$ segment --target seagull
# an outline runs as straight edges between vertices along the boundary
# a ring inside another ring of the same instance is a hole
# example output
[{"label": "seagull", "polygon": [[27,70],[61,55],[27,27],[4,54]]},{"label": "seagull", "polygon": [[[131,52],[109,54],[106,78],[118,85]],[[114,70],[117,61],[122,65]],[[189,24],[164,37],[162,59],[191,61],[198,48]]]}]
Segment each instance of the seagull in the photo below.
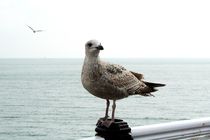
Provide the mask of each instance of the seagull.
[{"label": "seagull", "polygon": [[[106,107],[105,116],[106,117],[102,118],[103,122],[102,124],[107,127],[108,127],[114,122],[115,118],[116,99],[117,100],[122,99],[132,95],[153,96],[155,96],[151,93],[157,91],[156,87],[160,87],[165,86],[165,84],[157,83],[155,83],[144,81],[144,77],[143,74],[137,73],[126,69],[122,66],[116,64],[112,64],[101,60],[99,56],[100,51],[104,50],[104,49],[100,42],[96,40],[89,40],[85,45],[85,57],[82,69],[81,77],[81,81],[84,88],[90,93],[95,96],[106,100]],[[109,119],[109,114],[108,116],[110,101],[108,100],[113,100],[112,111],[111,119]]]},{"label": "seagull", "polygon": [[33,32],[33,33],[40,32],[45,31],[43,30],[35,30],[31,27],[27,25]]}]

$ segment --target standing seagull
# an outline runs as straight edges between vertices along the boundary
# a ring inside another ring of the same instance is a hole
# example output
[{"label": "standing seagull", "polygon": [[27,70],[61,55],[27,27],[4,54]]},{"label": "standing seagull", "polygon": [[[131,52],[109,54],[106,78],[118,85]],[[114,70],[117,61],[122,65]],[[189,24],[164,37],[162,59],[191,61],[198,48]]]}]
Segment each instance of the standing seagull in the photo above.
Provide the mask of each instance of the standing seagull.
[{"label": "standing seagull", "polygon": [[40,32],[45,31],[43,30],[35,30],[31,27],[27,25],[33,32],[33,33]]},{"label": "standing seagull", "polygon": [[[85,89],[95,96],[106,100],[106,110],[104,119],[103,124],[109,128],[110,124],[114,121],[115,110],[116,106],[116,100],[122,99],[132,95],[153,96],[151,93],[157,91],[156,87],[166,86],[164,85],[166,84],[154,83],[143,81],[143,75],[138,73],[127,70],[123,67],[119,65],[113,64],[108,63],[100,60],[99,56],[99,52],[104,49],[100,42],[96,40],[89,40],[85,45],[85,54],[86,54],[83,65],[81,77],[82,83]],[[113,100],[112,112],[111,121],[108,120],[108,113],[110,102],[109,100]]]}]

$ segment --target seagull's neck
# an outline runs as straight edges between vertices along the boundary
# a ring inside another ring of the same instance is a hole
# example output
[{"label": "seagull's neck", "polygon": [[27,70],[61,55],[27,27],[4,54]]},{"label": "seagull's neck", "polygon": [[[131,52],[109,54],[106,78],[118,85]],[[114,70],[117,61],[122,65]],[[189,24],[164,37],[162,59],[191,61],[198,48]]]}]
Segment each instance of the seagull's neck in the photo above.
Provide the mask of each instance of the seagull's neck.
[{"label": "seagull's neck", "polygon": [[100,69],[99,71],[100,67],[100,61],[99,57],[87,57],[86,55],[83,66],[83,70],[81,71],[83,71],[82,75],[87,75],[86,79],[87,78],[92,81],[96,81],[100,76]]},{"label": "seagull's neck", "polygon": [[98,57],[92,56],[86,56],[85,60],[86,60],[87,63],[89,63],[89,65],[94,64],[98,64],[100,62],[100,58],[97,56]]}]

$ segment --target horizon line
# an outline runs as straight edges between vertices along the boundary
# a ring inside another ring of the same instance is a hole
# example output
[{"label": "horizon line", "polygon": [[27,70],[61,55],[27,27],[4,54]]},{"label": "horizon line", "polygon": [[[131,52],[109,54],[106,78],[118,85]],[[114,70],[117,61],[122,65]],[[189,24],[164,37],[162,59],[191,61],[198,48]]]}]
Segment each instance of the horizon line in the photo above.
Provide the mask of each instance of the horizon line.
[{"label": "horizon line", "polygon": [[[210,57],[101,57],[99,58],[106,59],[210,59]],[[84,57],[0,57],[0,59],[84,59]]]}]

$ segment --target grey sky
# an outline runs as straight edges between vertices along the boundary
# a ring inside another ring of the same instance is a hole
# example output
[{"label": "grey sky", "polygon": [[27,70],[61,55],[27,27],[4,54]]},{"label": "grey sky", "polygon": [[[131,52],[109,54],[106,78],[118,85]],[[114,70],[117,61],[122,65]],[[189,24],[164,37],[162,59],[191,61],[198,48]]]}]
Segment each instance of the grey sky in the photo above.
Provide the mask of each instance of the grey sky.
[{"label": "grey sky", "polygon": [[[102,57],[179,57],[187,57],[204,58],[209,57],[210,47],[210,1],[206,0],[146,0],[142,1],[138,0],[20,0],[16,1],[12,0],[0,0],[0,17],[1,21],[0,28],[0,58],[42,58],[49,57],[57,58],[84,57],[84,44],[91,39],[95,39],[100,40],[105,49],[101,54]],[[30,25],[35,29],[42,29],[46,31],[34,34],[26,25]]]}]

